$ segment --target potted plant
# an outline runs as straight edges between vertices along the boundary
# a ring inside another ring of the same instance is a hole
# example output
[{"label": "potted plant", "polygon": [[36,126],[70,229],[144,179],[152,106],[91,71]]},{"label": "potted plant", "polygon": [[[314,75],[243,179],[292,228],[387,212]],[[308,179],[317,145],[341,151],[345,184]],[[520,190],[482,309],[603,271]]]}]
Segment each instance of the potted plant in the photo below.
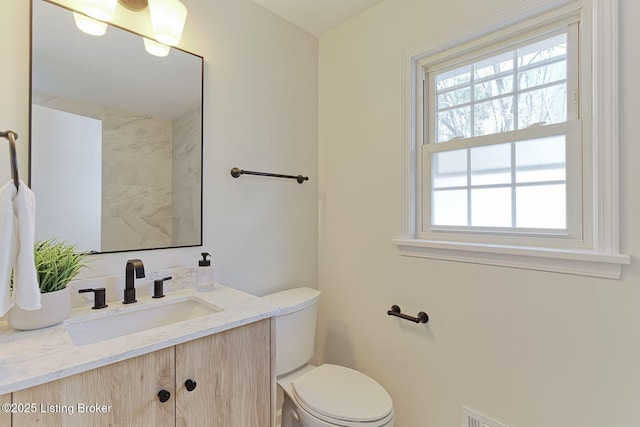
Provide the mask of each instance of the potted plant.
[{"label": "potted plant", "polygon": [[25,330],[44,328],[58,323],[71,316],[71,302],[67,284],[76,277],[81,270],[88,265],[85,253],[78,252],[76,245],[63,241],[57,241],[55,238],[36,242],[34,246],[34,255],[35,265],[41,296],[41,306],[40,310],[28,311],[16,306],[12,307],[8,314],[8,322],[14,329]]}]

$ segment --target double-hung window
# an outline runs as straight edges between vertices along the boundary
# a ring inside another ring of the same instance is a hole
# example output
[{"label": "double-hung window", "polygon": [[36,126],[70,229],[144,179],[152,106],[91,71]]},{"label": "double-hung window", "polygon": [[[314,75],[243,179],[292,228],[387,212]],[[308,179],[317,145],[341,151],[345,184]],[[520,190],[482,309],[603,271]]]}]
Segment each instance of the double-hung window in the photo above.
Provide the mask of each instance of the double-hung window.
[{"label": "double-hung window", "polygon": [[488,233],[497,236],[517,236],[520,244],[527,243],[527,237],[542,235],[560,240],[582,239],[582,205],[581,176],[582,156],[577,84],[578,80],[577,54],[578,46],[577,22],[527,37],[507,41],[488,49],[486,53],[457,62],[424,67],[424,122],[426,129],[422,146],[423,182],[422,236],[428,237],[449,232],[463,233],[465,239],[478,232],[487,240]]},{"label": "double-hung window", "polygon": [[[602,84],[596,80],[602,77],[591,66],[597,43],[591,39],[593,10],[610,5],[611,0],[585,0],[556,11],[524,19],[516,25],[466,39],[459,43],[448,41],[446,49],[435,46],[409,55],[409,114],[405,165],[403,238],[395,241],[404,255],[418,256],[619,278],[621,264],[628,263],[628,256],[617,254],[617,236],[602,236],[617,233],[617,228],[606,225],[615,215],[606,218],[601,215],[604,193],[615,187],[615,183],[598,183],[598,171],[604,169],[615,175],[615,163],[603,166],[603,159],[616,154],[616,141],[603,141],[602,127],[617,124],[615,120],[603,121],[596,115],[604,113],[591,104],[601,99]],[[602,134],[593,135],[596,127]]]}]

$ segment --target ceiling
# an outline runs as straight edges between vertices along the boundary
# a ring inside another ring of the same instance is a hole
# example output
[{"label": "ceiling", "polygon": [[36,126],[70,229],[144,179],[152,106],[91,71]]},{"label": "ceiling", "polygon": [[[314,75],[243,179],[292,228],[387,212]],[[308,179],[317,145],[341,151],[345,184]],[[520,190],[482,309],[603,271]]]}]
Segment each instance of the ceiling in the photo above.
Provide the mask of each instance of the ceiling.
[{"label": "ceiling", "polygon": [[289,21],[317,37],[334,27],[357,15],[383,0],[252,0],[256,3]]}]

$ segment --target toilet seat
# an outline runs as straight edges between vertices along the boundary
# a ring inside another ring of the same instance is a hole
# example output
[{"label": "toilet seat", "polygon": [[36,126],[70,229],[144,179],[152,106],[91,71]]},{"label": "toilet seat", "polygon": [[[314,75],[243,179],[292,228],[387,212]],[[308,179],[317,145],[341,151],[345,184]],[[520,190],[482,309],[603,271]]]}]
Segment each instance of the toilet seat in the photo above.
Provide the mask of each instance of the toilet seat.
[{"label": "toilet seat", "polygon": [[374,380],[362,373],[342,366],[324,364],[303,374],[292,382],[292,394],[299,406],[311,415],[326,422],[346,427],[383,426],[393,418],[393,407],[391,398],[384,388]]}]

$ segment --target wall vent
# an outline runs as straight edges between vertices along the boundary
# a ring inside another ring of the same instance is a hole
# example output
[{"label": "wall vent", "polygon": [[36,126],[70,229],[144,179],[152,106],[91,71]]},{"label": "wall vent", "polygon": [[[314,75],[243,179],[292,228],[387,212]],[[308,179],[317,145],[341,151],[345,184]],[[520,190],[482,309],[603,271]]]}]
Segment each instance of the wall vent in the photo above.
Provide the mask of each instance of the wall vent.
[{"label": "wall vent", "polygon": [[489,418],[463,406],[462,409],[462,427],[509,427],[504,424]]}]

